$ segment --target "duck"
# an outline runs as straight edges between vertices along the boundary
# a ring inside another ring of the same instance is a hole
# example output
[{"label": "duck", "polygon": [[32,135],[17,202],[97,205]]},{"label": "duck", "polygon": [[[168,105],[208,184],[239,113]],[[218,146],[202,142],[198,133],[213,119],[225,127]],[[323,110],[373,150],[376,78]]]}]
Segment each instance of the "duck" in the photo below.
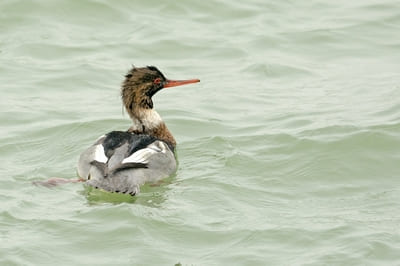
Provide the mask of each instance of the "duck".
[{"label": "duck", "polygon": [[125,131],[113,131],[101,136],[89,147],[80,154],[77,169],[79,180],[91,187],[109,192],[127,194],[133,196],[138,195],[141,186],[146,183],[155,183],[175,173],[177,168],[177,162],[175,153],[177,144],[174,137],[154,107],[152,97],[162,89],[200,82],[200,79],[176,80],[167,79],[161,71],[155,66],[137,67],[133,66],[126,75],[121,87],[121,96],[123,105],[133,124]]}]

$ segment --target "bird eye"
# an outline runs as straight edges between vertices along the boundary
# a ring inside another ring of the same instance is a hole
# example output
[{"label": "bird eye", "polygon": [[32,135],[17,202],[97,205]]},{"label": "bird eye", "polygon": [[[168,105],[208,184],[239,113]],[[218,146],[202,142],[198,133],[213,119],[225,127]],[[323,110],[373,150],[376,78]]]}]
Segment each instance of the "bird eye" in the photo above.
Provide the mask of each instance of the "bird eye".
[{"label": "bird eye", "polygon": [[153,82],[155,83],[153,84],[160,84],[161,83],[161,79],[160,78],[156,78]]}]

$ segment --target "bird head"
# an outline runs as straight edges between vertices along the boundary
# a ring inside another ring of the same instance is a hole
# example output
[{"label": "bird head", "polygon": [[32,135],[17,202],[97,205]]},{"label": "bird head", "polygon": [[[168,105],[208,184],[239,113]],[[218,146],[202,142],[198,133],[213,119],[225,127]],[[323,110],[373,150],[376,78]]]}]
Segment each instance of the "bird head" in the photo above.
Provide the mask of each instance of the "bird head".
[{"label": "bird head", "polygon": [[152,96],[156,94],[159,91],[165,88],[179,86],[187,84],[199,82],[200,80],[196,79],[184,80],[169,80],[154,66],[141,67],[143,68],[134,67],[125,75],[125,79],[122,85],[121,96],[125,107],[130,114],[135,112],[135,109],[152,109],[153,105]]}]

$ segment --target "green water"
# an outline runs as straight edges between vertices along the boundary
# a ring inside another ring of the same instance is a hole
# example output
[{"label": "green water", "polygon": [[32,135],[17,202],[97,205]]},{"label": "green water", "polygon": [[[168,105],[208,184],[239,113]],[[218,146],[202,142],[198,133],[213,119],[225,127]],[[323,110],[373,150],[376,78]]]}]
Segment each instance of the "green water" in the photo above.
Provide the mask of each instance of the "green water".
[{"label": "green water", "polygon": [[[0,159],[0,265],[204,265],[400,265],[400,1],[233,1],[222,0],[198,1],[109,1],[103,0],[57,1],[1,0],[0,5]],[[112,130],[126,130],[130,125],[129,116],[123,112],[119,95],[119,85],[131,65],[156,65],[171,79],[200,78],[202,83],[165,90],[154,96],[155,107],[177,139],[179,165],[177,173],[158,186],[145,186],[138,198],[119,197],[85,188],[82,184],[69,184],[53,188],[34,186],[32,182],[53,177],[76,178],[76,164],[80,153],[100,136]]]}]

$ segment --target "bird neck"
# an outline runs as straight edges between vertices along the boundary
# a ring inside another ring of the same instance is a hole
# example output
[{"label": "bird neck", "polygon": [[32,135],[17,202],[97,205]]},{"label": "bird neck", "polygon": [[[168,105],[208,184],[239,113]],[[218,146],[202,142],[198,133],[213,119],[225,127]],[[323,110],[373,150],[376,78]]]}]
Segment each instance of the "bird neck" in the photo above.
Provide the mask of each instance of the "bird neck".
[{"label": "bird neck", "polygon": [[131,113],[131,117],[134,124],[127,131],[138,134],[147,134],[164,141],[168,144],[175,148],[176,142],[173,136],[160,116],[154,109],[150,109],[140,108]]}]

